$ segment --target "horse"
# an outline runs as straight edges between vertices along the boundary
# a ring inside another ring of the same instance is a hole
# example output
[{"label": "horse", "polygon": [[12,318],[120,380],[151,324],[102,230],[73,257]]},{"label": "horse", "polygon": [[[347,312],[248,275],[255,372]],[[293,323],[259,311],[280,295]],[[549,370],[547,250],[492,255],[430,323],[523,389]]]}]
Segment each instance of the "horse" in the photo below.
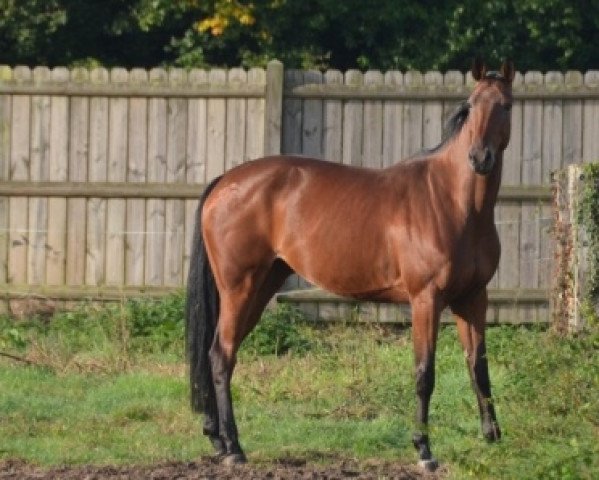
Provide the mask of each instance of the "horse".
[{"label": "horse", "polygon": [[471,69],[475,84],[469,97],[449,120],[440,145],[384,169],[367,169],[298,156],[280,155],[262,158],[238,165],[209,184],[200,199],[195,221],[187,289],[186,324],[192,410],[204,414],[203,433],[209,438],[220,461],[228,465],[247,462],[240,444],[233,410],[230,386],[240,344],[258,322],[265,307],[290,274],[297,273],[314,284],[341,296],[378,302],[409,303],[411,307],[417,405],[413,441],[422,467],[431,470],[438,465],[431,452],[428,431],[429,402],[434,388],[435,351],[441,311],[448,307],[453,312],[480,413],[482,432],[489,441],[499,440],[501,434],[492,400],[485,343],[485,325],[488,302],[487,285],[496,270],[500,255],[500,245],[494,221],[494,209],[500,185],[503,153],[510,139],[513,63],[505,60],[498,71],[489,71],[482,60],[475,60]]}]

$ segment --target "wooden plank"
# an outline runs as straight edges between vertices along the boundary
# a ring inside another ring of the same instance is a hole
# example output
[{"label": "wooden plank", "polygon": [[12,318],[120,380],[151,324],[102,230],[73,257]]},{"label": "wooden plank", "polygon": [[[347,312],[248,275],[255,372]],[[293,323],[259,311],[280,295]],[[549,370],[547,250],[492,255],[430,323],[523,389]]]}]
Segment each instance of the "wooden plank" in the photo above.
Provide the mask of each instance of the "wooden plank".
[{"label": "wooden plank", "polygon": [[[321,99],[307,99],[302,102],[301,127],[301,154],[317,158],[322,157],[323,118],[323,103]],[[321,72],[313,70],[303,71],[303,84],[320,84],[324,80]],[[294,284],[299,288],[308,288],[312,285],[301,277],[295,275],[286,281],[287,286]]]},{"label": "wooden plank", "polygon": [[[551,177],[551,173],[561,168],[562,162],[563,113],[563,102],[560,98],[543,101],[543,125],[542,166],[542,184],[550,184]],[[564,83],[564,77],[562,73],[553,71],[546,74],[544,80],[548,88],[560,88]]]},{"label": "wooden plank", "polygon": [[[402,158],[408,158],[421,151],[423,144],[423,105],[421,100],[411,99],[404,103],[403,110],[403,116],[402,121],[404,126],[403,130],[402,147],[403,147]],[[408,71],[404,76],[404,83],[407,87],[414,88],[420,88],[423,84],[423,77],[421,73],[416,71]]]},{"label": "wooden plank", "polygon": [[[423,103],[423,147],[429,149],[435,147],[440,143],[442,137],[443,123],[443,100],[430,100]],[[424,85],[431,90],[436,90],[443,87],[443,75],[439,72],[433,71],[425,72],[424,79]]]},{"label": "wooden plank", "polygon": [[[129,102],[126,98],[117,97],[108,99],[109,113],[108,162],[107,178],[109,182],[125,182],[127,178],[127,162],[129,118]],[[122,285],[125,280],[125,243],[126,217],[126,200],[119,198],[107,199],[106,208],[106,248],[108,253],[106,257],[106,283],[110,285]],[[122,68],[113,68],[110,73],[110,80],[115,88],[120,88],[129,82],[129,72]]]},{"label": "wooden plank", "polygon": [[[412,320],[409,305],[376,304],[368,302],[360,302],[350,299],[339,297],[319,289],[302,289],[278,293],[276,297],[276,302],[292,303],[313,318],[319,318],[323,320],[332,320],[393,323],[408,323]],[[508,290],[500,289],[491,289],[489,293],[489,301],[488,322],[497,323],[497,312],[504,308],[508,307],[516,311],[521,308],[534,309],[540,308],[547,309],[549,301],[549,291],[542,289],[532,289],[527,290],[515,289]],[[442,323],[453,323],[449,310],[445,310],[442,316]],[[515,318],[506,318],[506,323],[515,323]],[[543,316],[539,321],[548,322],[548,316]]]},{"label": "wooden plank", "polygon": [[[549,292],[545,289],[518,289],[491,289],[489,292],[489,301],[493,303],[518,304],[543,304],[549,302]],[[354,304],[363,303],[354,299],[339,296],[319,288],[306,289],[284,292],[277,294],[277,301],[284,302],[288,301],[301,302],[305,301],[312,302],[340,302]]]},{"label": "wooden plank", "polygon": [[[402,159],[403,151],[402,143],[403,137],[403,107],[402,102],[395,100],[388,100],[383,103],[383,167],[388,167],[398,162]],[[403,74],[398,71],[390,71],[385,73],[384,82],[391,88],[397,88],[403,86]]]},{"label": "wooden plank", "polygon": [[[386,101],[390,100],[439,101],[463,101],[470,95],[472,81],[465,86],[458,88],[454,86],[448,88],[443,86],[438,89],[432,90],[428,89],[422,85],[412,85],[405,82],[403,88],[391,88],[384,85],[376,89],[366,89],[348,85],[343,85],[332,87],[328,87],[324,85],[300,85],[293,88],[285,88],[284,97],[292,99],[322,99],[355,100],[359,101],[374,100]],[[514,98],[522,101],[554,99],[559,98],[570,99],[593,100],[599,98],[599,88],[595,85],[586,85],[582,88],[572,89],[567,87],[557,90],[549,90],[542,87],[529,89],[526,85],[513,87]]]},{"label": "wooden plank", "polygon": [[[187,138],[187,150],[186,157],[187,161],[186,172],[187,184],[195,185],[194,189],[193,198],[185,200],[185,232],[184,265],[183,277],[187,278],[191,253],[194,228],[196,219],[195,215],[202,190],[197,185],[203,183],[205,178],[206,151],[207,104],[205,99],[189,99],[188,103]],[[188,73],[188,79],[191,84],[207,82],[208,75],[205,70],[193,69]],[[146,266],[151,261],[146,254]]]},{"label": "wooden plank", "polygon": [[[589,163],[599,161],[599,136],[597,127],[599,124],[599,99],[587,99],[584,101],[583,114],[583,150],[582,161]],[[584,77],[585,87],[599,88],[599,70],[592,70],[585,73]]]},{"label": "wooden plank", "polygon": [[[128,125],[128,150],[125,163],[127,181],[131,184],[145,184],[148,174],[148,98],[130,98],[129,102]],[[124,261],[125,269],[124,283],[128,285],[143,285],[145,278],[144,264],[145,260],[144,256],[147,233],[146,216],[146,202],[140,199],[126,200],[126,227]],[[133,69],[130,74],[130,83],[137,85],[144,85],[148,83],[148,76],[146,71],[142,69]]]},{"label": "wooden plank", "polygon": [[[105,283],[105,262],[106,250],[105,233],[106,211],[106,200],[101,198],[90,198],[87,204],[86,267],[86,273],[85,280],[87,285],[98,285]],[[88,180],[92,182],[101,182],[107,180],[108,154],[108,97],[95,97],[90,99],[89,112],[89,149]],[[90,81],[99,84],[107,84],[109,80],[109,72],[103,68],[98,68],[90,71]]]},{"label": "wooden plank", "polygon": [[[46,282],[46,245],[48,245],[48,202],[46,198],[32,197],[29,200],[29,221],[28,264],[27,273],[28,283],[40,285]],[[30,180],[35,181],[49,181],[50,111],[50,96],[32,96],[31,130]],[[52,72],[46,67],[36,67],[33,71],[34,82],[42,83],[48,81]]]},{"label": "wooden plank", "polygon": [[[224,98],[212,98],[208,100],[207,113],[208,122],[207,139],[207,156],[208,162],[206,166],[206,181],[208,182],[220,175],[225,171],[225,140],[226,118],[226,102]],[[222,69],[214,69],[209,71],[209,82],[215,84],[226,84],[226,71]]]},{"label": "wooden plank", "polygon": [[[323,157],[322,141],[323,133],[323,103],[321,99],[307,99],[303,102],[302,127],[302,154],[317,158]],[[321,71],[309,70],[304,73],[304,83],[317,84],[322,83],[323,77]]]},{"label": "wooden plank", "polygon": [[210,84],[210,83],[190,85],[183,84],[175,87],[164,85],[147,84],[143,85],[126,84],[115,88],[109,85],[74,82],[66,84],[55,84],[51,83],[39,84],[28,82],[22,79],[17,82],[0,81],[0,94],[29,95],[84,97],[129,98],[149,98],[158,97],[167,99],[174,98],[265,98],[265,85],[248,85],[232,89],[226,84]]},{"label": "wooden plank", "polygon": [[281,149],[282,102],[283,94],[284,71],[282,63],[276,60],[272,60],[267,64],[265,94],[264,136],[264,155],[280,154]]},{"label": "wooden plank", "polygon": [[[247,100],[234,98],[226,100],[226,132],[225,137],[226,141],[225,154],[225,169],[228,170],[244,162],[245,158],[245,143],[247,112]],[[247,73],[242,68],[236,68],[228,71],[228,82],[231,87],[238,85],[243,85],[247,83]]]},{"label": "wooden plank", "polygon": [[[246,146],[245,150],[246,154],[245,161],[262,157],[265,153],[264,147],[265,139],[265,125],[263,120],[265,117],[265,100],[256,98],[248,98],[247,103],[247,118],[246,125],[247,131],[245,136],[246,140]],[[266,74],[264,69],[256,68],[251,68],[248,73],[248,84],[263,85],[266,80],[265,78]]]},{"label": "wooden plank", "polygon": [[[65,84],[57,84],[51,83],[37,84],[28,79],[13,80],[15,81],[0,81],[0,94],[19,95],[107,97],[108,98],[116,97],[133,98],[139,97],[150,98],[154,97],[171,98],[264,98],[266,94],[266,85],[248,85],[238,89],[232,89],[226,84],[213,84],[209,83],[192,85],[186,84],[175,87],[148,84],[143,86],[125,85],[118,89],[111,88],[109,85],[73,82]],[[389,88],[384,86],[376,90],[365,90],[340,85],[333,88],[322,85],[304,85],[289,89],[287,85],[283,91],[284,96],[290,98],[326,98],[342,100],[353,99],[362,100],[404,100],[408,98],[422,100],[442,100],[453,99],[458,101],[466,98],[469,92],[469,88],[457,89],[440,88],[434,91],[406,86],[402,88]],[[583,100],[599,98],[599,88],[594,85],[585,85],[580,88],[565,87],[558,90],[514,88],[515,97],[522,100],[534,100],[552,98],[562,98]]]},{"label": "wooden plank", "polygon": [[[341,163],[342,159],[342,145],[343,105],[340,100],[324,100],[323,105],[323,154],[324,158],[330,161]],[[323,79],[326,84],[339,85],[343,83],[343,74],[337,70],[329,70],[325,72]]]},{"label": "wooden plank", "polygon": [[[283,104],[283,112],[282,153],[287,154],[301,154],[303,150],[302,144],[303,136],[303,112],[302,101],[299,99],[284,99]],[[296,85],[301,85],[304,81],[304,72],[297,70],[286,70],[284,76],[285,88],[291,88]],[[286,280],[282,289],[285,290],[299,288],[305,284],[300,277],[296,275],[292,275]]]},{"label": "wooden plank", "polygon": [[[181,285],[183,281],[183,262],[185,238],[185,203],[181,200],[168,199],[165,205],[165,229],[166,233],[164,257],[164,285]],[[186,154],[187,108],[186,99],[168,99],[167,156],[167,181],[175,184],[184,183],[186,179],[185,167],[187,163]],[[169,71],[169,81],[175,84],[182,81],[187,72],[181,69],[175,69]],[[172,186],[177,189],[177,184]]]},{"label": "wooden plank", "polygon": [[[502,173],[502,185],[520,185],[522,182],[522,155],[524,128],[523,122],[524,102],[519,100],[514,100],[511,112],[511,132],[510,141],[504,153]],[[518,86],[524,83],[524,78],[520,73],[516,73],[513,83],[514,87]]]},{"label": "wooden plank", "polygon": [[[66,280],[66,241],[67,219],[67,198],[51,198],[47,200],[48,205],[47,244],[45,249],[46,257],[46,274],[45,283],[51,285],[63,285]],[[68,177],[68,170],[69,158],[68,154],[69,140],[69,99],[65,96],[53,96],[51,100],[49,150],[49,181],[66,181]],[[65,83],[70,80],[70,71],[65,68],[55,68],[51,75],[51,80],[58,84]]]},{"label": "wooden plank", "polygon": [[[562,147],[563,151],[562,166],[578,163],[582,161],[583,116],[583,100],[569,99],[563,101],[563,120]],[[565,83],[568,87],[573,89],[578,88],[583,85],[584,79],[582,73],[577,71],[568,71],[565,76]]]},{"label": "wooden plank", "polygon": [[[522,183],[530,185],[538,185],[542,183],[542,142],[543,120],[543,102],[539,100],[529,100],[524,105],[523,118]],[[539,222],[540,212],[538,206],[522,205],[522,223],[520,241],[521,254],[520,259],[520,288],[535,288],[539,287],[540,235],[540,227]],[[524,80],[527,87],[532,90],[543,84],[543,75],[539,72],[526,72]],[[520,321],[528,323],[537,321],[537,313],[536,308],[522,308],[519,313]]]},{"label": "wooden plank", "polygon": [[[302,151],[302,101],[299,99],[289,99],[285,98],[283,104],[283,112],[282,153],[289,154],[300,154]],[[285,82],[286,88],[292,88],[296,85],[302,84],[303,80],[303,72],[298,70],[289,70],[285,72]]]},{"label": "wooden plank", "polygon": [[[562,164],[563,140],[563,101],[559,99],[544,101],[543,110],[542,183],[550,184],[552,173],[560,169]],[[554,238],[551,231],[553,226],[552,209],[551,205],[539,206],[540,249],[539,268],[539,280],[538,287],[543,288],[550,288],[551,280],[553,273],[553,258],[555,249]],[[545,76],[545,86],[550,89],[564,87],[564,75],[560,72],[548,72]],[[550,312],[539,309],[539,315],[548,317]]]},{"label": "wooden plank", "polygon": [[[445,73],[443,80],[444,87],[450,91],[460,90],[464,88],[465,82],[465,76],[460,71],[450,70]],[[443,122],[442,129],[450,117],[461,104],[464,101],[460,99],[445,99],[443,103]],[[471,83],[468,84],[469,91],[472,88]]]},{"label": "wooden plank", "polygon": [[[363,123],[364,127],[363,138],[363,166],[374,168],[381,168],[383,165],[382,157],[383,145],[383,103],[379,100],[368,100],[364,102],[364,118]],[[364,76],[364,84],[365,88],[376,88],[384,84],[384,78],[382,73],[378,71],[367,71]]]},{"label": "wooden plank", "polygon": [[[8,95],[0,95],[0,181],[4,181],[8,180],[10,175],[11,151],[12,109],[12,98]],[[9,228],[9,198],[0,198],[0,284],[4,284],[8,283]],[[13,72],[12,69],[6,66],[0,66],[0,79],[3,81],[11,81]],[[0,301],[0,314],[5,314],[8,310],[8,306],[6,302]]]},{"label": "wooden plank", "polygon": [[[502,249],[502,253],[500,259],[497,274],[497,281],[496,288],[507,290],[518,288],[520,281],[520,233],[521,215],[522,211],[520,202],[515,201],[502,203],[500,208],[496,209],[496,224]],[[517,316],[517,312],[510,308],[505,308],[500,313],[500,319],[513,322]]]},{"label": "wooden plank", "polygon": [[[204,183],[195,183],[181,184],[175,189],[166,181],[143,183],[104,182],[84,182],[80,181],[56,182],[0,181],[0,197],[22,196],[27,197],[34,196],[47,197],[85,198],[96,197],[103,198],[180,199],[197,199],[204,188]],[[498,197],[500,201],[546,202],[550,202],[552,198],[551,189],[546,185],[505,185],[500,188]]]},{"label": "wooden plank", "polygon": [[[512,202],[503,202],[495,208],[496,223],[502,249],[498,270],[496,274],[498,288],[506,289],[517,288],[520,283],[520,248],[521,206],[516,197]],[[511,111],[511,134],[510,141],[503,157],[502,174],[502,190],[509,188],[520,187],[522,182],[522,153],[523,131],[523,114],[524,106],[523,101],[515,100]],[[497,313],[497,321],[515,323],[519,317],[516,309],[510,306],[502,306]],[[515,87],[523,84],[524,78],[520,73],[516,73],[513,83]]]},{"label": "wooden plank", "polygon": [[[146,212],[145,265],[145,283],[151,285],[161,285],[164,280],[165,219],[165,201],[161,199],[148,199]],[[148,145],[147,176],[148,182],[166,182],[167,140],[167,100],[162,98],[150,98],[148,102],[148,134],[147,141]],[[150,72],[150,83],[166,83],[168,79],[166,71],[162,69],[155,69]],[[205,157],[200,157],[198,169],[203,175],[205,170]],[[199,100],[206,108],[206,100]],[[200,75],[199,80],[204,80]],[[174,190],[170,185],[169,190]]]},{"label": "wooden plank", "polygon": [[0,284],[0,298],[19,299],[33,298],[55,300],[94,301],[121,301],[128,298],[161,298],[167,295],[181,292],[181,287],[147,286],[126,286],[108,285],[92,286],[86,285],[66,286],[58,285],[54,286],[48,285],[8,285]]},{"label": "wooden plank", "polygon": [[[66,285],[81,285],[85,283],[86,249],[86,239],[87,203],[84,198],[67,198],[68,221],[67,226],[66,255]],[[70,100],[69,148],[69,158],[68,179],[72,182],[84,182],[87,178],[87,173],[89,146],[89,99],[85,97],[75,97]],[[71,71],[71,79],[81,83],[89,81],[89,70],[82,68]]]},{"label": "wooden plank", "polygon": [[[363,136],[363,101],[351,99],[345,103],[343,113],[343,120],[342,163],[349,165],[362,166]],[[357,88],[363,85],[363,74],[357,70],[350,70],[345,73],[345,85]]]}]

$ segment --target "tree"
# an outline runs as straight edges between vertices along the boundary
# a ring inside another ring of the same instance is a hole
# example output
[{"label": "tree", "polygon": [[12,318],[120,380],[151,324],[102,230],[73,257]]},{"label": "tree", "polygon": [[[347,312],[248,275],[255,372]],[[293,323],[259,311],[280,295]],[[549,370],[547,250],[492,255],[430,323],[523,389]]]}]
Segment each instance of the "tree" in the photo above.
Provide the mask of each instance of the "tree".
[{"label": "tree", "polygon": [[599,2],[586,0],[496,0],[483,2],[472,0],[463,0],[456,3],[447,21],[449,35],[447,41],[447,50],[441,53],[439,63],[444,66],[461,68],[465,61],[479,52],[497,63],[503,58],[509,57],[513,59],[520,70],[579,69],[583,70],[599,66],[599,50],[593,46],[599,43]]},{"label": "tree", "polygon": [[107,66],[144,67],[176,65],[185,67],[200,66],[242,66],[265,65],[269,59],[278,58],[289,68],[432,69],[465,68],[478,53],[497,65],[504,57],[511,57],[519,69],[587,69],[599,66],[599,0],[589,0],[408,0],[178,0],[0,0],[0,62],[12,64],[49,65],[103,64]]},{"label": "tree", "polygon": [[66,21],[66,12],[61,6],[59,0],[0,0],[0,49],[2,61],[9,64],[33,62],[43,64],[47,62],[45,54],[51,46],[53,36]]}]

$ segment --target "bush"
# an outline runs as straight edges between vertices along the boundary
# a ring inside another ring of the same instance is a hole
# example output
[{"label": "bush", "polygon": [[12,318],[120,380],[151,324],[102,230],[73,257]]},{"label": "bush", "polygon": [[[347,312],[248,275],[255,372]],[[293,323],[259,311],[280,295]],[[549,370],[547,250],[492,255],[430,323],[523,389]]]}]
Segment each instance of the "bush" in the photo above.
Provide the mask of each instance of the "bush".
[{"label": "bush", "polygon": [[[172,361],[184,360],[184,319],[185,297],[183,291],[157,299],[130,299],[118,304],[96,305],[91,304],[83,305],[72,311],[57,313],[49,319],[33,318],[23,322],[15,323],[8,317],[0,317],[0,351],[22,355],[34,363],[60,371],[69,370],[73,364],[82,368],[93,364],[98,370],[107,371],[126,369],[142,360],[147,355],[164,354]],[[281,355],[291,352],[302,354],[311,347],[306,328],[302,327],[302,315],[289,306],[284,305],[265,312],[261,321],[243,344],[242,351],[251,355]]]},{"label": "bush", "polygon": [[243,352],[255,355],[281,355],[291,352],[301,355],[311,349],[311,343],[307,331],[302,325],[305,319],[299,310],[295,309],[291,305],[282,304],[271,310],[266,310],[258,324],[245,340],[242,345]]}]

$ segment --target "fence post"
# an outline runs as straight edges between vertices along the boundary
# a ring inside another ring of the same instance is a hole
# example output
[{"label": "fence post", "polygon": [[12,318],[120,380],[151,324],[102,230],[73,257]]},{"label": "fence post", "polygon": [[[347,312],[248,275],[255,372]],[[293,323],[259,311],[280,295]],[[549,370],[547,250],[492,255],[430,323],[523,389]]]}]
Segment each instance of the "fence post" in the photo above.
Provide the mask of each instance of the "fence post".
[{"label": "fence post", "polygon": [[[587,178],[584,165],[571,165],[552,174],[554,197],[554,233],[556,240],[554,285],[551,300],[552,319],[555,327],[560,331],[566,333],[576,333],[587,327],[587,316],[596,315],[598,306],[593,298],[593,273],[592,248],[598,248],[591,240],[591,225],[587,224],[582,209],[583,203],[589,201],[585,197],[589,182],[595,183],[597,179]],[[594,312],[588,311],[593,308]]]},{"label": "fence post", "polygon": [[283,64],[277,60],[273,60],[268,63],[266,73],[265,111],[264,126],[264,155],[270,155],[279,154],[281,150],[282,109],[283,97],[283,70],[284,72]]}]

